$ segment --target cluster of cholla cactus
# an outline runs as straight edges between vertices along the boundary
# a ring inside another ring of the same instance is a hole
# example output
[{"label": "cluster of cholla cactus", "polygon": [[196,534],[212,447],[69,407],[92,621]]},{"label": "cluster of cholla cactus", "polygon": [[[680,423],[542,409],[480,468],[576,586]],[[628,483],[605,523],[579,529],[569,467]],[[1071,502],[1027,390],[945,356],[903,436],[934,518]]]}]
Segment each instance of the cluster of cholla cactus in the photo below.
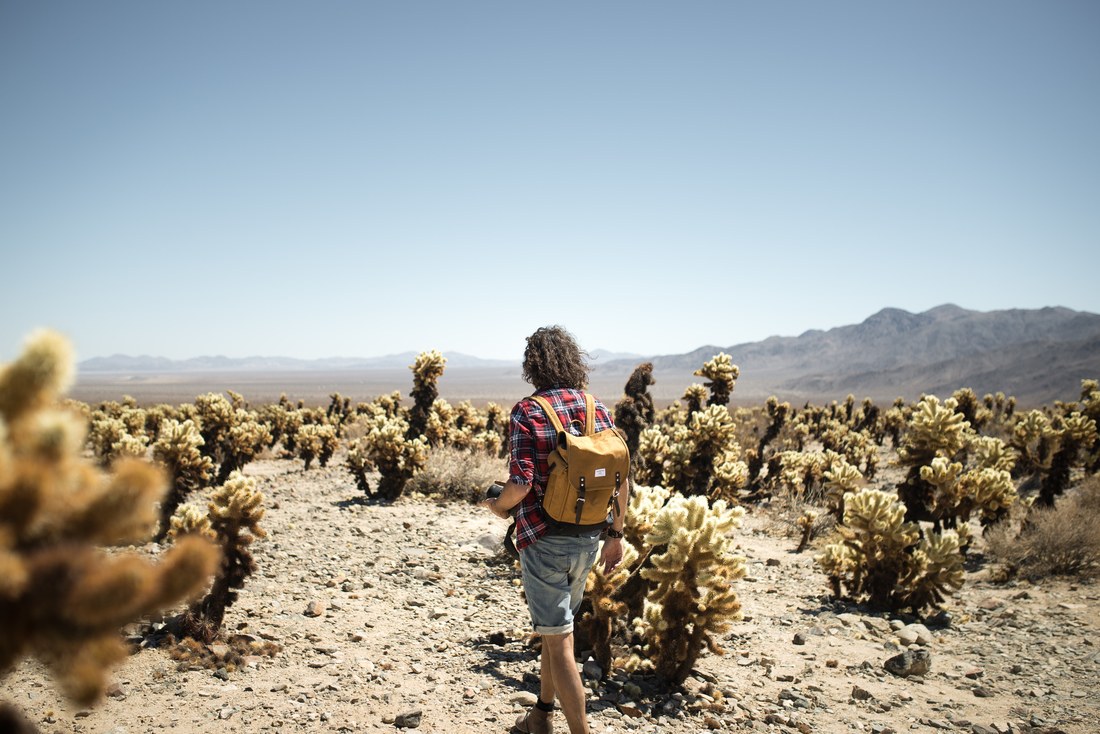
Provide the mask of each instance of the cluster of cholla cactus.
[{"label": "cluster of cholla cactus", "polygon": [[313,461],[317,460],[320,467],[325,467],[339,446],[339,435],[337,431],[337,426],[326,422],[310,422],[301,424],[295,435],[295,443],[297,455],[304,463],[304,469],[308,471],[311,467]]},{"label": "cluster of cholla cactus", "polygon": [[266,537],[266,533],[259,523],[264,514],[264,495],[256,489],[255,480],[236,472],[211,495],[206,514],[187,504],[173,517],[169,534],[178,545],[192,538],[203,538],[216,543],[222,550],[222,559],[213,584],[206,596],[191,605],[179,620],[181,635],[209,644],[216,638],[221,628],[226,609],[236,601],[238,589],[242,589],[246,578],[255,573],[257,566],[249,548],[254,538]]},{"label": "cluster of cholla cactus", "polygon": [[105,690],[108,669],[128,655],[118,632],[121,626],[173,606],[200,591],[217,564],[218,551],[204,539],[190,539],[165,552],[157,563],[128,552],[105,552],[104,546],[124,546],[147,541],[157,525],[157,504],[167,484],[161,471],[140,459],[118,458],[107,471],[84,459],[86,421],[58,402],[72,375],[72,359],[67,341],[50,331],[33,335],[19,359],[0,368],[0,628],[0,672],[7,672],[24,656],[35,656],[49,668],[68,696],[82,706],[93,703]]},{"label": "cluster of cholla cactus", "polygon": [[961,527],[976,511],[985,525],[1004,519],[1017,494],[1010,474],[1014,457],[1000,439],[978,435],[958,409],[955,397],[941,402],[934,396],[925,396],[912,414],[898,453],[899,462],[907,468],[907,475],[898,488],[898,495],[907,508],[909,521],[931,521],[937,529],[950,526]]},{"label": "cluster of cholla cactus", "polygon": [[628,670],[653,670],[660,679],[671,685],[681,685],[705,647],[715,654],[724,654],[716,641],[740,615],[740,603],[731,583],[745,574],[744,561],[733,554],[732,530],[739,527],[742,509],[729,507],[722,499],[711,504],[703,497],[685,497],[676,495],[670,498],[657,514],[643,542],[650,551],[646,554],[647,562],[638,573],[650,584],[641,615],[633,620],[633,633],[640,642],[625,663]]},{"label": "cluster of cholla cactus", "polygon": [[721,400],[727,400],[738,372],[736,367],[730,364],[728,355],[719,354],[698,372],[710,378],[712,397],[705,409],[701,405],[689,406],[687,413],[675,407],[654,417],[653,424],[641,431],[638,443],[636,477],[643,484],[664,486],[686,495],[702,495],[712,498],[724,497],[731,498],[747,484],[748,467],[741,457],[741,447],[736,438],[737,426],[728,408]]},{"label": "cluster of cholla cactus", "polygon": [[874,609],[896,611],[910,608],[916,612],[942,604],[947,594],[963,585],[963,559],[959,534],[953,530],[922,535],[917,524],[906,520],[906,509],[894,493],[866,488],[846,495],[843,524],[837,526],[838,539],[827,546],[817,560],[829,579],[835,596],[866,603]]},{"label": "cluster of cholla cactus", "polygon": [[209,457],[216,468],[214,480],[216,484],[223,483],[233,471],[239,471],[272,443],[272,435],[266,423],[261,421],[257,415],[248,409],[243,399],[239,394],[228,391],[230,398],[216,393],[209,393],[196,397],[193,406],[194,419],[203,440],[201,450],[204,455]]}]

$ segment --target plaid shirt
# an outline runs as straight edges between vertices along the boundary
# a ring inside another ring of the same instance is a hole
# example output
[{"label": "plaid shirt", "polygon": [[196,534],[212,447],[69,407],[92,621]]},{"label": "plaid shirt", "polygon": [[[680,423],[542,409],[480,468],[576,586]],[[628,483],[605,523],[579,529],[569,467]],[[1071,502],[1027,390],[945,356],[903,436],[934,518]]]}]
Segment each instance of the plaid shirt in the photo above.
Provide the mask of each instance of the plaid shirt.
[{"label": "plaid shirt", "polygon": [[[526,397],[513,407],[510,420],[510,453],[509,480],[515,483],[533,487],[534,491],[528,493],[520,504],[516,516],[516,548],[521,549],[536,541],[549,530],[541,514],[540,507],[549,475],[548,459],[556,445],[556,430],[539,405]],[[576,435],[582,435],[586,414],[585,393],[577,390],[562,388],[551,388],[535,392],[553,406],[563,426]],[[598,400],[594,400],[595,416],[594,431],[600,431],[613,426],[613,421],[606,407]]]}]

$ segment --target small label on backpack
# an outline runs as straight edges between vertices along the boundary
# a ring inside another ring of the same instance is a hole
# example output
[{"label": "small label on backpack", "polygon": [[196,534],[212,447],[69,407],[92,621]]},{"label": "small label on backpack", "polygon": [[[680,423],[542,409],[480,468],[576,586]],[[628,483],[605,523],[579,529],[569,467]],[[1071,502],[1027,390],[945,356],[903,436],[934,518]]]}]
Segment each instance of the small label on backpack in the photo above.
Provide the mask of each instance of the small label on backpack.
[{"label": "small label on backpack", "polygon": [[599,468],[594,471],[594,476],[598,478],[606,476],[606,468]]}]

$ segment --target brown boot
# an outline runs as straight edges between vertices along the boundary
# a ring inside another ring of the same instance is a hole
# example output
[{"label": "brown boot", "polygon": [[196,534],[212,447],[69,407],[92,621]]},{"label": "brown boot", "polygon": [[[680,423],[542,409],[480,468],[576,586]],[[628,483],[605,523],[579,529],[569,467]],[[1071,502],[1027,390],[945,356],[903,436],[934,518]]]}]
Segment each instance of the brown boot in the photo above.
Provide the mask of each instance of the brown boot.
[{"label": "brown boot", "polygon": [[553,726],[551,720],[551,714],[533,706],[528,711],[517,718],[513,731],[523,734],[553,734]]}]

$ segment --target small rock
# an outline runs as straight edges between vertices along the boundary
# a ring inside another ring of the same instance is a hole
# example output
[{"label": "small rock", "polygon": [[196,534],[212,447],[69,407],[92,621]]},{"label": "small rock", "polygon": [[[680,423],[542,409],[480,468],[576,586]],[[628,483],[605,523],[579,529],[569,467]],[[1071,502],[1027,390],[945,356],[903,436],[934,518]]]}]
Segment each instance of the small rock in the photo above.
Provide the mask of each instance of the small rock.
[{"label": "small rock", "polygon": [[779,559],[775,558],[770,558],[766,560],[766,567],[778,567],[781,563]]},{"label": "small rock", "polygon": [[972,689],[974,696],[980,698],[989,698],[993,697],[993,693],[990,689],[983,687],[979,686]]},{"label": "small rock", "polygon": [[897,676],[904,677],[927,674],[931,669],[931,656],[929,652],[921,648],[909,648],[899,655],[892,657],[885,661],[884,666],[885,670]]},{"label": "small rock", "polygon": [[422,717],[422,710],[413,710],[402,713],[396,716],[393,723],[397,728],[419,728]]},{"label": "small rock", "polygon": [[873,700],[874,696],[868,691],[858,686],[853,686],[851,694],[851,698],[858,701],[864,701]]},{"label": "small rock", "polygon": [[603,671],[600,665],[594,661],[590,660],[585,662],[582,668],[582,672],[585,678],[596,680],[602,679]]},{"label": "small rock", "polygon": [[796,633],[793,638],[793,644],[798,645],[805,645],[807,640],[806,635],[802,633]]},{"label": "small rock", "polygon": [[308,605],[304,613],[305,616],[314,617],[320,617],[326,612],[326,606],[325,602],[318,600],[312,600]]}]

